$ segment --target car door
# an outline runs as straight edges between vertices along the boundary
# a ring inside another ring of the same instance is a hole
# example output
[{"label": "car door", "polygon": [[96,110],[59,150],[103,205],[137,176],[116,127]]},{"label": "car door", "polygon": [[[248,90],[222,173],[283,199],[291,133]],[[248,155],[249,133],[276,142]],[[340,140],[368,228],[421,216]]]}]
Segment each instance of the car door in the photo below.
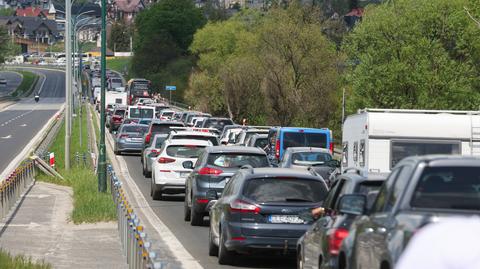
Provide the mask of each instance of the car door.
[{"label": "car door", "polygon": [[[370,214],[364,215],[355,221],[356,231],[356,235],[352,253],[352,258],[351,263],[353,264],[353,268],[359,268],[366,269],[375,268],[370,266],[372,259],[373,252],[376,247],[374,242],[378,240],[373,238],[377,228],[375,223],[384,222],[388,215],[384,210],[390,193],[391,193],[395,180],[398,176],[400,169],[397,168],[392,170],[388,178],[381,188],[374,204],[372,207]],[[377,232],[384,232],[381,230]]]},{"label": "car door", "polygon": [[[325,252],[328,247],[323,244],[327,241],[322,240],[326,235],[328,229],[328,225],[332,220],[331,216],[326,215],[315,222],[312,226],[306,233],[304,239],[304,264],[305,268],[317,268],[318,264],[319,264],[318,260],[320,256]],[[334,185],[327,196],[323,207],[329,209],[333,209],[343,188],[344,188],[346,180],[341,178],[340,180],[336,181]]]},{"label": "car door", "polygon": [[371,253],[368,268],[380,268],[382,262],[390,262],[389,247],[389,242],[394,234],[397,224],[394,217],[396,210],[395,210],[399,200],[401,199],[405,188],[406,188],[412,173],[413,167],[409,165],[404,165],[395,169],[399,171],[392,188],[387,198],[384,206],[382,212],[372,215],[371,220],[371,226],[373,232],[369,240],[373,250]]}]

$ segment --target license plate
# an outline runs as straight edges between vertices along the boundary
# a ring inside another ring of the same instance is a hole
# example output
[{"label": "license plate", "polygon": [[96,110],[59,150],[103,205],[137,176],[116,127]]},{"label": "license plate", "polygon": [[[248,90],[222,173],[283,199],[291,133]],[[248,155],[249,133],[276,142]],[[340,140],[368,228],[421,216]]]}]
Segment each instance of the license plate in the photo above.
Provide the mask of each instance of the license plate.
[{"label": "license plate", "polygon": [[302,224],[305,222],[296,215],[270,215],[268,218],[269,222],[272,223],[281,223],[298,224]]},{"label": "license plate", "polygon": [[187,176],[191,173],[189,172],[180,172],[180,177],[189,177]]}]

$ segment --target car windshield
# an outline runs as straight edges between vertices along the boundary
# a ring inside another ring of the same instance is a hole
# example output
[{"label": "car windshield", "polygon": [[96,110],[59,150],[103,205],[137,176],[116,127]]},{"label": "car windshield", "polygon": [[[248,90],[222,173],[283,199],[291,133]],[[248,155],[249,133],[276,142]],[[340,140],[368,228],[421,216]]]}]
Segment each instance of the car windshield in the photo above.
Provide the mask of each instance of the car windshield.
[{"label": "car windshield", "polygon": [[148,130],[148,126],[144,125],[131,125],[129,126],[125,126],[122,128],[122,132],[125,133],[144,133]]},{"label": "car windshield", "polygon": [[355,192],[359,194],[361,194],[366,195],[367,199],[367,208],[371,208],[371,207],[377,196],[380,188],[383,183],[383,181],[375,180],[371,180],[373,181],[365,181],[359,184]]},{"label": "car windshield", "polygon": [[426,208],[448,209],[465,210],[480,210],[480,167],[426,167],[415,189],[411,202],[411,207]]},{"label": "car windshield", "polygon": [[326,186],[321,181],[309,179],[295,178],[255,178],[247,181],[243,190],[243,195],[249,199],[257,203],[276,202],[306,202],[317,203],[322,201],[325,199],[327,192]]},{"label": "car windshield", "polygon": [[166,151],[167,155],[171,156],[171,157],[192,158],[198,158],[201,152],[205,147],[206,146],[194,145],[171,145],[167,147]]},{"label": "car windshield", "polygon": [[283,149],[286,149],[290,147],[313,147],[328,148],[327,141],[327,137],[325,133],[315,133],[293,132],[285,132],[284,134]]},{"label": "car windshield", "polygon": [[210,165],[226,168],[239,168],[245,165],[249,165],[255,168],[258,167],[265,167],[269,166],[269,164],[266,156],[257,154],[241,153],[213,153],[209,154],[207,162]]},{"label": "car windshield", "polygon": [[304,166],[317,165],[321,165],[326,163],[332,160],[332,156],[328,153],[320,152],[294,152],[296,153],[292,153],[292,158],[291,156],[292,164],[297,165]]},{"label": "car windshield", "polygon": [[265,148],[268,143],[268,139],[266,138],[258,138],[255,140],[255,144],[252,146],[256,147]]},{"label": "car windshield", "polygon": [[218,145],[218,141],[216,137],[211,136],[193,135],[176,135],[171,139],[189,139],[206,141],[210,141],[214,146]]}]

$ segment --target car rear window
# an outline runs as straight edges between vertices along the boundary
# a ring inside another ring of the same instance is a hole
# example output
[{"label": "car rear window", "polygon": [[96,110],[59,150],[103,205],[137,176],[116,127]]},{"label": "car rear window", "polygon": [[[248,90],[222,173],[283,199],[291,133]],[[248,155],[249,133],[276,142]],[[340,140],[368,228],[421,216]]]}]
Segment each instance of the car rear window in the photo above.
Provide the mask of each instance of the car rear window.
[{"label": "car rear window", "polygon": [[268,167],[269,165],[266,155],[243,153],[213,153],[208,156],[207,164],[220,167],[227,168],[239,168],[245,165],[249,165],[255,168],[258,167]]},{"label": "car rear window", "polygon": [[130,118],[153,118],[154,113],[154,109],[140,108],[130,108],[129,111]]},{"label": "car rear window", "polygon": [[243,190],[243,195],[252,200],[258,203],[271,202],[312,202],[317,203],[323,201],[327,194],[327,190],[323,182],[311,179],[293,178],[255,178],[247,181]]},{"label": "car rear window", "polygon": [[174,113],[175,112],[163,112],[162,115],[168,117],[172,116]]},{"label": "car rear window", "polygon": [[174,138],[172,139],[191,139],[196,140],[209,141],[215,146],[219,145],[218,144],[218,141],[216,137],[209,136],[193,135],[177,135],[172,137]]},{"label": "car rear window", "polygon": [[152,133],[170,133],[171,130],[170,127],[180,127],[184,125],[180,124],[177,124],[173,123],[171,124],[153,124],[152,127]]},{"label": "car rear window", "polygon": [[172,145],[167,147],[166,151],[167,155],[168,155],[172,157],[191,158],[198,158],[201,152],[205,147],[206,146],[192,145]]},{"label": "car rear window", "polygon": [[115,110],[114,114],[117,115],[124,116],[125,112],[125,110],[122,110],[119,109]]},{"label": "car rear window", "polygon": [[254,147],[266,148],[264,147],[266,147],[268,143],[268,139],[266,138],[257,138],[255,141]]},{"label": "car rear window", "polygon": [[144,133],[148,130],[148,126],[142,125],[133,125],[129,126],[124,126],[122,130],[123,133]]},{"label": "car rear window", "polygon": [[207,119],[205,122],[204,127],[207,128],[213,128],[222,129],[223,131],[224,126],[228,125],[232,125],[234,124],[232,120],[228,119]]},{"label": "car rear window", "polygon": [[290,132],[285,132],[284,135],[283,145],[283,149],[291,147],[313,147],[328,148],[327,141],[327,135],[324,133],[312,133]]},{"label": "car rear window", "polygon": [[320,165],[332,160],[332,156],[328,153],[320,152],[294,152],[296,153],[292,153],[292,164],[296,165],[305,166],[320,164]]},{"label": "car rear window", "polygon": [[156,136],[155,144],[155,148],[161,148],[165,140],[167,139],[168,135],[166,134],[160,136]]},{"label": "car rear window", "polygon": [[450,209],[459,210],[480,210],[480,167],[426,167],[415,189],[411,202],[411,207],[424,208]]}]

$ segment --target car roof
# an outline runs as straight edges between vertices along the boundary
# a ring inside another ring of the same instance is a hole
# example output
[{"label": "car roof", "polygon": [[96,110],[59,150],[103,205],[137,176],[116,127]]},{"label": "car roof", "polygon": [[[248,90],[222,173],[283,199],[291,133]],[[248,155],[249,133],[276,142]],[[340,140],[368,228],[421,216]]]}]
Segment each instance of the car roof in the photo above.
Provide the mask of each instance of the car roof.
[{"label": "car roof", "polygon": [[310,131],[321,131],[325,132],[330,130],[326,128],[312,128],[294,127],[280,127],[279,130],[284,131],[289,131],[296,132],[301,130]]},{"label": "car roof", "polygon": [[133,124],[122,124],[123,127],[135,126],[138,127],[136,126],[144,127],[148,128],[150,126],[145,124],[131,123]]},{"label": "car roof", "polygon": [[172,124],[180,126],[184,126],[183,122],[182,124],[181,122],[168,120],[168,121],[157,119],[153,119],[152,122],[152,124],[160,125],[165,124]]},{"label": "car roof", "polygon": [[237,146],[213,146],[206,149],[207,153],[245,153],[262,154],[262,155],[266,154],[264,151],[258,148],[253,147]]},{"label": "car roof", "polygon": [[353,181],[358,183],[362,182],[371,181],[385,181],[389,174],[390,173],[370,173],[366,176],[364,176],[352,171],[353,172],[347,172],[340,175],[339,175],[337,180],[342,178],[348,180]]},{"label": "car roof", "polygon": [[396,166],[405,164],[406,163],[411,163],[428,162],[428,165],[433,167],[452,166],[465,166],[480,167],[480,157],[473,156],[457,155],[425,155],[423,156],[415,156],[407,157],[400,161]]},{"label": "car roof", "polygon": [[251,139],[258,138],[268,138],[268,134],[264,133],[258,133],[260,134],[256,134],[251,137]]},{"label": "car roof", "polygon": [[299,152],[319,152],[326,153],[330,154],[330,151],[328,149],[315,147],[290,147],[286,149],[286,152],[296,153]]},{"label": "car roof", "polygon": [[229,120],[233,122],[234,121],[230,118],[224,117],[210,117],[209,120],[211,119],[214,120]]},{"label": "car roof", "polygon": [[318,177],[313,175],[307,170],[300,169],[282,168],[252,168],[250,169],[244,169],[246,178],[271,177],[296,177],[312,179],[321,181],[325,181]]},{"label": "car roof", "polygon": [[165,144],[170,145],[193,145],[206,146],[210,146],[213,144],[209,141],[205,140],[187,139],[176,139],[172,140],[168,140],[164,142]]},{"label": "car roof", "polygon": [[172,135],[192,135],[194,136],[217,137],[215,134],[207,132],[191,131],[171,131],[172,133]]}]

